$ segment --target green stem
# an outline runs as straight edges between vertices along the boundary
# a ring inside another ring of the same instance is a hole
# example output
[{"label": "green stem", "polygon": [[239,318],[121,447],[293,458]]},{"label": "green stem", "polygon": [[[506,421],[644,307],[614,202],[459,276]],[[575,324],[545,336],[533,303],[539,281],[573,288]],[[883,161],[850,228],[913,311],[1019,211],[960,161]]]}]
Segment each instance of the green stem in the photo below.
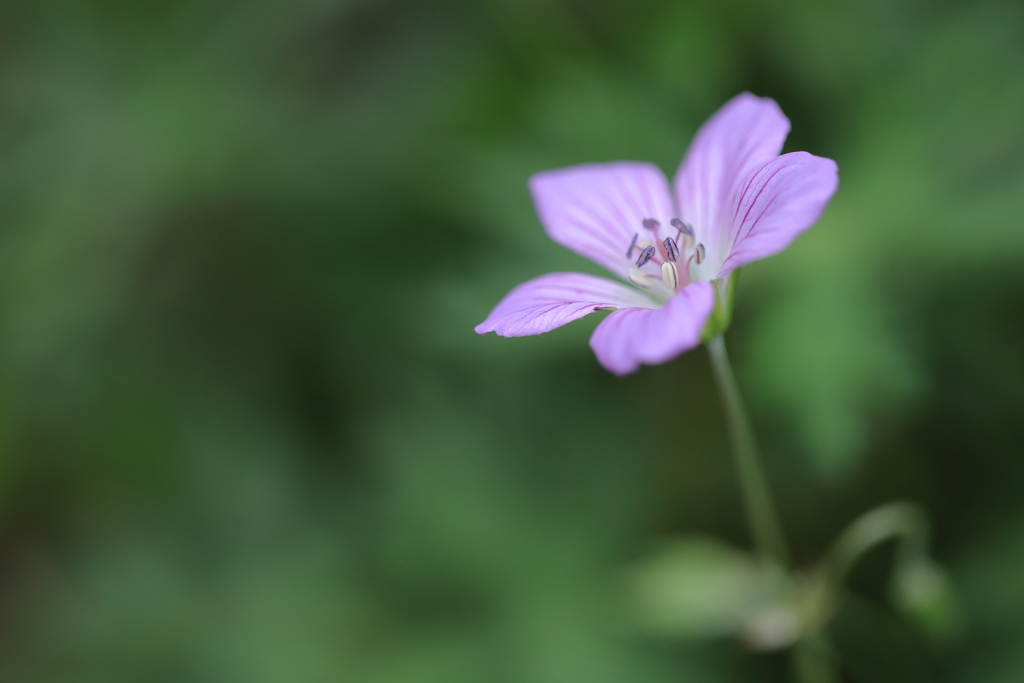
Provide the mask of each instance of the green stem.
[{"label": "green stem", "polygon": [[727,422],[731,445],[743,495],[748,522],[758,550],[763,558],[785,567],[788,562],[788,555],[778,519],[772,500],[765,473],[758,455],[753,433],[726,351],[723,336],[719,333],[706,342]]},{"label": "green stem", "polygon": [[[716,382],[726,418],[749,526],[762,559],[785,568],[790,560],[763,466],[758,454],[752,428],[728,358],[722,333],[718,333],[706,341]],[[792,677],[799,683],[835,683],[839,680],[827,642],[822,634],[811,634],[795,644],[790,654]]]}]

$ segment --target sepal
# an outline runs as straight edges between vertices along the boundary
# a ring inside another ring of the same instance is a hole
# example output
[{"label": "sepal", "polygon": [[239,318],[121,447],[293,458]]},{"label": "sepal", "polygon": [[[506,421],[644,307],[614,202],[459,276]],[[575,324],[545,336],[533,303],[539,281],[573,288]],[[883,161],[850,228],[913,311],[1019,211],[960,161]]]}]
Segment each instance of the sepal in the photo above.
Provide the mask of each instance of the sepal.
[{"label": "sepal", "polygon": [[715,292],[715,307],[702,333],[702,342],[706,342],[715,336],[724,333],[728,328],[731,322],[734,305],[735,294],[739,275],[739,268],[733,270],[725,277],[716,279],[711,281]]}]

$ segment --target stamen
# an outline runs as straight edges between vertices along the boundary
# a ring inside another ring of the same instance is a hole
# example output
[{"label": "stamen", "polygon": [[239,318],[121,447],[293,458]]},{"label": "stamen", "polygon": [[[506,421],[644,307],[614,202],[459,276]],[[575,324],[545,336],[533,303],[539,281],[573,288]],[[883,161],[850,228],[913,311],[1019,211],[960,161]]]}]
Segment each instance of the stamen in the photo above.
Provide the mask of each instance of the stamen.
[{"label": "stamen", "polygon": [[662,280],[666,288],[673,291],[678,287],[679,281],[679,277],[677,268],[674,262],[666,262],[662,264],[661,269]]},{"label": "stamen", "polygon": [[642,267],[654,257],[655,253],[655,248],[652,246],[647,246],[641,253],[639,257],[636,262],[636,266],[638,269]]},{"label": "stamen", "polygon": [[677,218],[673,218],[670,224],[678,230],[676,238],[678,241],[683,234],[687,237],[682,240],[684,250],[687,249],[693,245],[695,232],[694,232],[693,227]]},{"label": "stamen", "polygon": [[705,246],[701,243],[697,243],[694,255],[696,264],[699,265],[704,261],[706,254]]},{"label": "stamen", "polygon": [[650,288],[650,283],[644,274],[639,271],[639,270],[631,268],[628,272],[629,281],[643,288]]},{"label": "stamen", "polygon": [[694,234],[692,226],[684,222],[677,218],[673,218],[670,222],[671,226],[675,228],[681,233],[684,233],[692,237]]},{"label": "stamen", "polygon": [[649,230],[656,231],[660,228],[660,222],[655,219],[651,218],[645,218],[642,222],[643,227]]},{"label": "stamen", "polygon": [[673,262],[677,261],[680,253],[679,248],[674,239],[670,237],[668,237],[663,240],[663,244],[665,248],[667,257],[669,261]]},{"label": "stamen", "polygon": [[626,257],[631,258],[639,236],[639,233],[635,233],[633,237],[628,250],[627,249]]}]

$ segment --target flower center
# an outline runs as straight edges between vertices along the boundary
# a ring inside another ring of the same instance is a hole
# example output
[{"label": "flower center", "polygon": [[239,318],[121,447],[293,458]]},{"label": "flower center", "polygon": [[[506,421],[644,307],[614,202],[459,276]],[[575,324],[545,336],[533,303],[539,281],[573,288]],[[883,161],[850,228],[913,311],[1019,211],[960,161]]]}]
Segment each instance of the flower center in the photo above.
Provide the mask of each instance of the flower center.
[{"label": "flower center", "polygon": [[[632,261],[636,252],[635,267],[629,268],[629,280],[642,288],[649,289],[656,284],[659,279],[671,295],[691,282],[690,267],[692,262],[699,266],[705,260],[706,252],[704,245],[696,242],[694,228],[677,218],[672,218],[669,225],[676,230],[675,236],[667,236],[661,239],[661,222],[652,218],[646,218],[641,221],[643,228],[652,235],[641,239],[639,232],[634,234],[625,256]],[[679,260],[685,256],[683,267],[678,265]],[[651,272],[656,268],[660,269],[660,273]]]}]

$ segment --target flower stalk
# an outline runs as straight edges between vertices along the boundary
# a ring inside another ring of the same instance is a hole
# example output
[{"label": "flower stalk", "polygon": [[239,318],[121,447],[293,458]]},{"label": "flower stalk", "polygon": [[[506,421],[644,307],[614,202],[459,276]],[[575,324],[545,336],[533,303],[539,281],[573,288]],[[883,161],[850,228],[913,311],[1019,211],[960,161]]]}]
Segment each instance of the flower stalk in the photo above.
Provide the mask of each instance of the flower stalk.
[{"label": "flower stalk", "polygon": [[725,415],[748,522],[758,551],[763,559],[784,567],[788,564],[788,552],[762,464],[758,455],[753,431],[728,358],[723,336],[719,333],[706,342],[712,367]]},{"label": "flower stalk", "polygon": [[[763,466],[758,454],[753,431],[728,358],[722,333],[718,331],[706,343],[725,415],[748,522],[758,553],[764,561],[784,570],[789,566],[789,554]],[[796,683],[837,683],[838,678],[824,638],[820,633],[808,638],[801,638],[794,644],[791,653],[791,672]],[[732,313],[729,305],[727,314]]]}]

